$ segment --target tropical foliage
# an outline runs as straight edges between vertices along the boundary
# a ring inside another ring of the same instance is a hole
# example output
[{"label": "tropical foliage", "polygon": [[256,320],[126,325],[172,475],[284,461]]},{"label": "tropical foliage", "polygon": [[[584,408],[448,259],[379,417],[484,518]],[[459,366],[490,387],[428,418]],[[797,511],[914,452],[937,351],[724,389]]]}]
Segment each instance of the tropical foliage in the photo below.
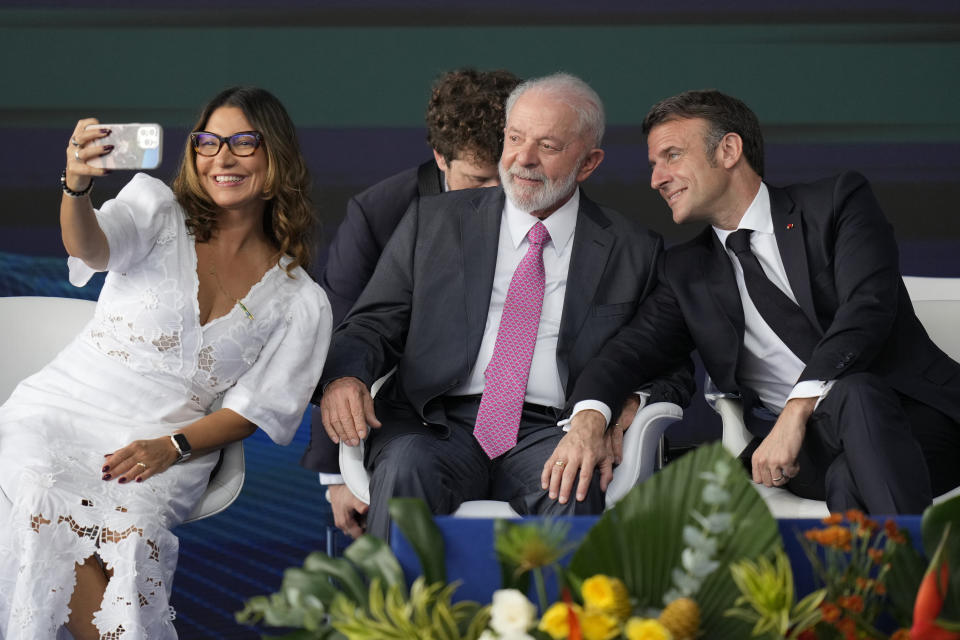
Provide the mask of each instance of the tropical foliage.
[{"label": "tropical foliage", "polygon": [[[960,497],[928,509],[923,519],[923,544],[932,559],[929,564],[893,523],[880,524],[856,512],[833,516],[803,536],[807,558],[822,587],[798,601],[790,563],[783,549],[777,524],[735,460],[718,443],[697,448],[634,489],[601,517],[577,545],[566,567],[562,563],[572,549],[565,524],[547,519],[495,523],[495,545],[504,587],[491,595],[491,605],[455,600],[456,583],[447,584],[442,535],[422,501],[392,500],[390,514],[420,559],[422,575],[408,588],[397,558],[383,542],[364,536],[353,543],[340,559],[313,552],[301,566],[286,570],[279,593],[251,598],[236,618],[246,624],[285,628],[288,640],[547,640],[692,640],[696,638],[888,638],[875,623],[884,616],[895,618],[902,628],[889,638],[960,640]],[[551,602],[543,579],[546,571],[555,575],[559,596]],[[538,606],[529,601],[531,577]]]}]

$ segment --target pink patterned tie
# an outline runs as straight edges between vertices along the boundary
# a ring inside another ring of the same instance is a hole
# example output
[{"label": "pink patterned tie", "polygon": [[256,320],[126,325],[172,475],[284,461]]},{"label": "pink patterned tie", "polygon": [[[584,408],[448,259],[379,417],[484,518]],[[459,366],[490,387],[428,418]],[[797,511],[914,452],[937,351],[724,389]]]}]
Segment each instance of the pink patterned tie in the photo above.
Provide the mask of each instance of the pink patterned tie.
[{"label": "pink patterned tie", "polygon": [[492,358],[485,372],[485,385],[473,434],[487,454],[492,460],[515,446],[532,356],[536,342],[545,286],[545,279],[542,255],[543,244],[551,238],[542,222],[537,222],[528,233],[529,249],[515,270],[508,289]]}]

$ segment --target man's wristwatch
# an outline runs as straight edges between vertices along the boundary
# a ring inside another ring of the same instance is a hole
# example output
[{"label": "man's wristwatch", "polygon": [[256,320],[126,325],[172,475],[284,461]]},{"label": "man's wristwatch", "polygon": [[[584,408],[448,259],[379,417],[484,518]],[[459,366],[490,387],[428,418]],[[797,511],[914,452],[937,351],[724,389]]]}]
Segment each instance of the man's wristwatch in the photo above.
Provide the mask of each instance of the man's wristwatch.
[{"label": "man's wristwatch", "polygon": [[181,433],[176,433],[169,436],[177,452],[178,457],[174,464],[181,463],[187,461],[191,456],[191,447],[185,435]]}]

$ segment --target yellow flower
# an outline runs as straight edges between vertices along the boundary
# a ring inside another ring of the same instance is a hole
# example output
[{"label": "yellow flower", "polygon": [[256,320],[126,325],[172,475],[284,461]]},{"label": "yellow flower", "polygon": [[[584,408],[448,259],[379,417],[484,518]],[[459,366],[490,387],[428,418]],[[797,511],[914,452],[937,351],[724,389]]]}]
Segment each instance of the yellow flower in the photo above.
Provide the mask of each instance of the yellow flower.
[{"label": "yellow flower", "polygon": [[656,619],[643,619],[634,617],[629,619],[624,630],[627,640],[672,640],[672,636],[668,629]]},{"label": "yellow flower", "polygon": [[555,640],[561,640],[567,637],[570,630],[569,623],[568,611],[571,607],[578,616],[581,614],[581,608],[577,605],[568,605],[562,601],[551,606],[543,615],[538,626],[538,629],[547,633]]},{"label": "yellow flower", "polygon": [[615,616],[595,610],[587,610],[580,618],[580,623],[582,634],[584,640],[608,640],[619,637],[620,633],[620,624],[618,620]]},{"label": "yellow flower", "polygon": [[620,620],[625,620],[630,614],[630,606],[628,593],[625,585],[620,579],[603,575],[595,575],[585,580],[582,585],[581,593],[585,607],[589,610],[594,610],[615,616]]}]

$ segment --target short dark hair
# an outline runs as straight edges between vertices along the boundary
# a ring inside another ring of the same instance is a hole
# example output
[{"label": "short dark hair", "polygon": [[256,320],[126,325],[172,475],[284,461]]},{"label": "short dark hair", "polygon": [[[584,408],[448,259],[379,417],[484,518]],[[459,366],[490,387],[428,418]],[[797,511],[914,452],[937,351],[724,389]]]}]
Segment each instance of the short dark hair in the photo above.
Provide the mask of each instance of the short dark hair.
[{"label": "short dark hair", "polygon": [[743,154],[751,168],[762,178],[764,174],[764,147],[762,134],[759,122],[754,112],[742,101],[713,89],[687,91],[656,103],[648,112],[642,124],[642,132],[646,137],[655,126],[673,120],[699,118],[706,120],[708,124],[708,131],[705,141],[708,157],[712,157],[719,143],[727,133],[737,133],[743,141]]},{"label": "short dark hair", "polygon": [[481,71],[467,68],[448,72],[438,77],[433,86],[426,113],[427,141],[448,163],[464,152],[473,155],[476,162],[495,164],[499,160],[502,150],[506,98],[521,80],[507,70]]},{"label": "short dark hair", "polygon": [[[295,127],[282,103],[272,94],[263,88],[236,86],[222,91],[206,104],[191,131],[203,131],[213,112],[222,107],[238,107],[253,127],[263,135],[262,147],[255,152],[267,155],[267,175],[262,196],[267,203],[263,222],[265,234],[281,252],[294,258],[287,266],[288,273],[298,266],[308,267],[310,255],[310,238],[316,214],[310,198],[310,179],[305,160],[300,150]],[[207,242],[217,227],[218,208],[202,186],[196,167],[196,153],[188,136],[185,144],[183,156],[172,186],[177,199],[186,212],[186,226],[199,242]]]}]

